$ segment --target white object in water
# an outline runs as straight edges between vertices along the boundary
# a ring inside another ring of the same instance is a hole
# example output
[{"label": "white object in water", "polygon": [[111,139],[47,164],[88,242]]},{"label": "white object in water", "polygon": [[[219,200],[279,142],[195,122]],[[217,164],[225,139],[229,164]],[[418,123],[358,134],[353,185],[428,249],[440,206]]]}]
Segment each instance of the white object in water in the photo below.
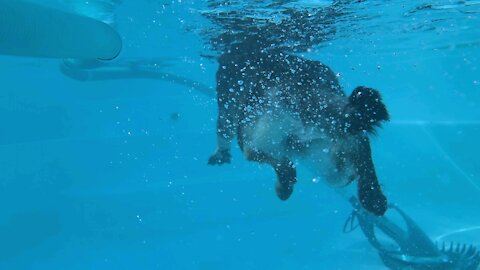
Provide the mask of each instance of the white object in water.
[{"label": "white object in water", "polygon": [[61,58],[97,59],[108,60],[115,58],[120,53],[122,45],[121,39],[117,32],[105,23],[83,16],[39,5],[21,0],[0,0],[0,54],[34,57]]}]

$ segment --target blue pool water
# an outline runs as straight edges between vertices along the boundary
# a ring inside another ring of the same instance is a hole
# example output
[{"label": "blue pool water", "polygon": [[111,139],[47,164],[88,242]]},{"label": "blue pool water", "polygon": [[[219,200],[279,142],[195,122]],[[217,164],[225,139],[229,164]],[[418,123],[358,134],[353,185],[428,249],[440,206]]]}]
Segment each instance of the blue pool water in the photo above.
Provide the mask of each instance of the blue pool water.
[{"label": "blue pool water", "polygon": [[[117,62],[144,63],[138,69],[160,74],[147,79],[131,78],[80,81],[67,76],[60,69],[61,60],[0,56],[0,205],[0,269],[172,269],[176,270],[265,269],[387,269],[359,229],[346,235],[341,230],[352,208],[346,200],[304,168],[299,168],[299,180],[294,195],[286,202],[279,201],[274,194],[274,175],[270,167],[246,161],[235,145],[231,165],[209,167],[206,162],[215,149],[215,127],[217,112],[214,87],[217,64],[213,58],[217,53],[208,40],[223,30],[207,16],[223,16],[234,25],[233,15],[256,18],[258,24],[281,19],[278,7],[307,10],[331,9],[328,38],[306,50],[299,50],[297,54],[326,63],[336,72],[347,94],[357,85],[368,85],[380,90],[391,114],[391,119],[372,140],[373,156],[379,178],[389,200],[396,203],[420,225],[432,240],[452,241],[480,246],[480,82],[480,3],[476,1],[232,1],[224,6],[208,5],[217,1],[165,1],[118,1],[115,27],[123,38],[123,50]],[[70,11],[75,1],[36,1]],[[78,12],[104,20],[102,6]],[[287,39],[282,46],[296,46]]]}]

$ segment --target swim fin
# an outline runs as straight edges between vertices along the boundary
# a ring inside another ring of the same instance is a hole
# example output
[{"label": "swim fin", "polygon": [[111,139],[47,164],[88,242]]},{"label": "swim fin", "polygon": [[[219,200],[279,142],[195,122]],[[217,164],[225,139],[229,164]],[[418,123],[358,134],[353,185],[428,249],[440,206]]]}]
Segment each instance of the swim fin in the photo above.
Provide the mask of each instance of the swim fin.
[{"label": "swim fin", "polygon": [[63,58],[93,59],[110,60],[119,55],[122,47],[122,40],[116,31],[105,23],[83,16],[43,6],[23,0],[0,0],[0,54],[32,57]]}]

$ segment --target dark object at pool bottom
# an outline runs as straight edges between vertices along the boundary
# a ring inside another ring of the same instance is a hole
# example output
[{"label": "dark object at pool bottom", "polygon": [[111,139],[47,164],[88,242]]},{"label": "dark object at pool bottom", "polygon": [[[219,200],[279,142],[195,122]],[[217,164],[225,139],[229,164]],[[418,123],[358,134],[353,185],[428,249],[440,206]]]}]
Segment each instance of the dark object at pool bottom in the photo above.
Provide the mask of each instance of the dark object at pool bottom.
[{"label": "dark object at pool bottom", "polygon": [[[389,268],[395,270],[478,270],[480,263],[480,253],[473,245],[457,244],[451,243],[447,245],[444,242],[440,247],[433,243],[430,239],[411,218],[395,205],[389,205],[389,209],[395,210],[403,220],[406,226],[406,231],[385,216],[379,217],[372,215],[361,207],[357,198],[353,197],[349,199],[354,208],[352,213],[347,220],[344,227],[344,232],[350,232],[359,226],[369,242],[377,251],[384,264]],[[377,238],[376,230],[382,232],[382,234],[391,239],[387,243],[383,243]]]}]

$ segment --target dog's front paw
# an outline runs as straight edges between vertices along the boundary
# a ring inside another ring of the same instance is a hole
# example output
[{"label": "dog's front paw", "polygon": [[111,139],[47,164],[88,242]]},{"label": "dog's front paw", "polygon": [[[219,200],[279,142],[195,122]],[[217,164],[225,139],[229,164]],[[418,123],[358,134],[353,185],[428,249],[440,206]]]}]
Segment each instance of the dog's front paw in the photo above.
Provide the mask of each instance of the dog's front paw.
[{"label": "dog's front paw", "polygon": [[294,186],[297,181],[297,173],[295,168],[291,162],[287,160],[275,165],[274,167],[277,177],[275,188],[276,193],[279,199],[283,201],[287,200],[293,192]]},{"label": "dog's front paw", "polygon": [[228,149],[226,150],[218,150],[209,158],[208,163],[210,165],[221,165],[225,163],[230,163],[231,161],[231,155],[229,150]]},{"label": "dog's front paw", "polygon": [[359,197],[361,204],[366,210],[375,215],[380,216],[384,215],[388,208],[387,198],[385,197],[380,188],[368,188],[365,190],[359,190]]}]

